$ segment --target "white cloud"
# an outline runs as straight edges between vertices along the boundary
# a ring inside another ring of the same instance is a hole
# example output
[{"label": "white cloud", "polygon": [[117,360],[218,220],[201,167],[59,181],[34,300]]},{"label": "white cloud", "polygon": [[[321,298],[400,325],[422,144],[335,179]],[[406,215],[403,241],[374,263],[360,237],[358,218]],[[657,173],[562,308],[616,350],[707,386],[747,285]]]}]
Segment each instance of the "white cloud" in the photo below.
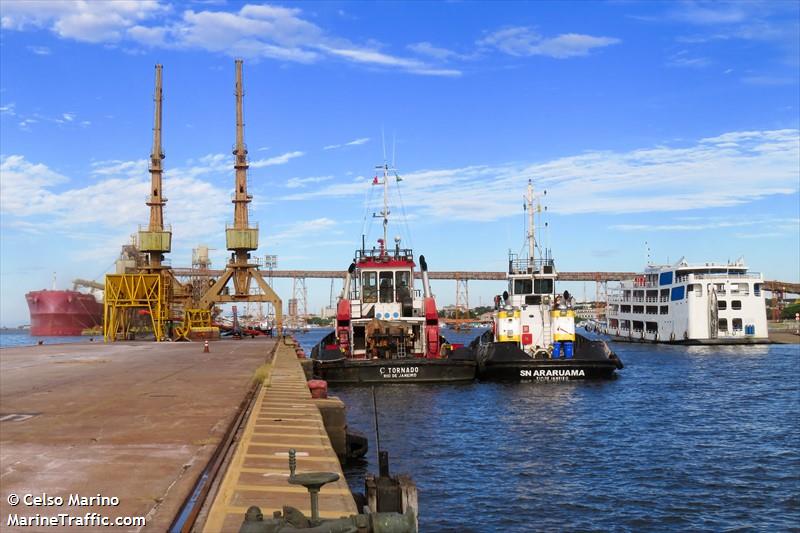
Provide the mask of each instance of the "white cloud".
[{"label": "white cloud", "polygon": [[25,215],[36,211],[39,203],[47,201],[50,197],[49,188],[68,181],[66,177],[52,170],[43,164],[35,164],[28,161],[21,155],[10,155],[0,160],[0,212]]},{"label": "white cloud", "polygon": [[[416,74],[436,76],[457,76],[461,74],[457,69],[442,69],[428,62],[396,56],[377,50],[377,43],[365,47],[331,35],[317,25],[304,18],[301,9],[265,4],[245,4],[236,11],[201,9],[187,9],[178,14],[173,12],[173,7],[155,0],[117,0],[112,2],[47,0],[16,0],[2,2],[2,29],[10,30],[48,29],[62,38],[95,43],[120,43],[127,41],[146,48],[194,49],[253,59],[265,58],[298,63],[313,63],[327,58],[336,57],[350,62],[397,69]],[[137,53],[129,47],[122,47],[127,53]]]},{"label": "white cloud", "polygon": [[36,55],[46,56],[51,54],[51,50],[48,47],[44,46],[28,46],[27,49],[31,52]]},{"label": "white cloud", "polygon": [[[135,232],[139,224],[147,223],[149,210],[145,203],[149,189],[150,179],[145,160],[95,162],[90,172],[96,178],[93,183],[72,188],[62,188],[70,180],[41,163],[33,164],[17,154],[3,158],[0,168],[1,208],[4,226],[12,226],[28,231],[60,232],[72,238],[92,236],[92,244],[84,251],[89,256],[108,257],[108,242],[98,238],[100,233],[105,236],[112,234],[119,246],[119,236]],[[170,199],[165,208],[165,220],[172,225],[174,234],[184,241],[210,240],[219,234],[230,212],[229,191],[197,178],[202,173],[197,166],[169,169],[164,178],[165,195]]]},{"label": "white cloud", "polygon": [[318,183],[331,180],[334,176],[320,176],[318,177],[308,177],[304,178],[294,177],[289,179],[286,184],[286,188],[300,188],[304,187],[308,184]]},{"label": "white cloud", "polygon": [[15,0],[1,3],[0,23],[4,30],[25,30],[29,28],[47,28],[61,37],[94,43],[119,41],[122,37],[125,29],[156,14],[164,12],[168,9],[156,0],[119,0],[112,2],[95,2],[84,0],[71,1],[55,0]]},{"label": "white cloud", "polygon": [[250,168],[260,168],[270,166],[287,164],[292,159],[303,156],[305,152],[299,151],[292,151],[274,157],[252,161],[250,163]]},{"label": "white cloud", "polygon": [[454,69],[444,69],[432,67],[422,61],[394,56],[370,49],[351,48],[331,47],[322,45],[320,48],[330,54],[347,59],[354,62],[383,66],[384,67],[396,67],[414,73],[437,76],[456,77],[462,75],[461,71]]},{"label": "white cloud", "polygon": [[600,48],[620,43],[621,39],[610,37],[599,37],[574,33],[562,34],[548,39],[528,27],[509,27],[491,33],[478,41],[478,45],[482,47],[495,48],[507,54],[519,57],[541,55],[560,59],[586,55],[594,48]]},{"label": "white cloud", "polygon": [[[800,181],[800,131],[784,130],[732,132],[698,141],[692,145],[683,147],[662,146],[622,152],[596,151],[542,162],[493,166],[479,165],[458,168],[424,170],[402,175],[403,200],[406,208],[415,210],[428,219],[494,220],[518,213],[508,206],[516,206],[527,178],[533,178],[537,188],[546,188],[550,211],[559,214],[584,213],[626,213],[687,211],[712,207],[728,207],[745,204],[771,195],[797,194]],[[304,200],[310,198],[362,198],[369,185],[360,179],[351,183],[340,183],[283,197],[284,200]]]},{"label": "white cloud", "polygon": [[426,41],[411,44],[407,46],[408,49],[417,54],[430,57],[440,61],[455,60],[463,60],[470,59],[472,56],[461,54],[445,48],[435,46],[431,43]]},{"label": "white cloud", "polygon": [[323,217],[310,220],[302,221],[280,227],[276,233],[268,235],[265,238],[272,244],[287,241],[301,241],[303,237],[312,235],[318,238],[320,233],[338,226],[337,222],[329,218]]},{"label": "white cloud", "polygon": [[348,146],[357,146],[365,144],[369,142],[370,138],[366,137],[364,138],[360,138],[341,144],[336,144],[324,146],[322,150],[329,150],[336,149]]},{"label": "white cloud", "polygon": [[668,57],[666,64],[671,67],[696,68],[694,69],[704,68],[711,65],[711,59],[704,57],[690,57],[688,50],[682,50]]}]

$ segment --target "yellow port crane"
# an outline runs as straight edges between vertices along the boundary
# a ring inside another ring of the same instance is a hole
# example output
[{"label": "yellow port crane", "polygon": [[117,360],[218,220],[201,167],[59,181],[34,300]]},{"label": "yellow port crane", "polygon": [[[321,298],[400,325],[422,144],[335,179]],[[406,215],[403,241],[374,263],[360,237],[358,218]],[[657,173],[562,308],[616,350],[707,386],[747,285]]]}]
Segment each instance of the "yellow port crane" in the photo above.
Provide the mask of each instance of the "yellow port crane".
[{"label": "yellow port crane", "polygon": [[[250,252],[258,249],[258,226],[250,224],[248,216],[248,205],[252,200],[252,196],[247,191],[247,171],[249,167],[244,139],[242,59],[235,59],[236,137],[236,144],[234,149],[235,189],[232,201],[234,205],[234,224],[226,226],[226,247],[232,253],[224,271],[201,298],[198,307],[202,309],[211,309],[216,303],[243,302],[267,302],[272,304],[275,310],[276,324],[279,335],[282,328],[282,301],[264,279],[259,270],[257,262],[251,262]],[[254,281],[260,291],[256,294],[251,294],[250,287]],[[233,291],[227,286],[233,279]]]}]

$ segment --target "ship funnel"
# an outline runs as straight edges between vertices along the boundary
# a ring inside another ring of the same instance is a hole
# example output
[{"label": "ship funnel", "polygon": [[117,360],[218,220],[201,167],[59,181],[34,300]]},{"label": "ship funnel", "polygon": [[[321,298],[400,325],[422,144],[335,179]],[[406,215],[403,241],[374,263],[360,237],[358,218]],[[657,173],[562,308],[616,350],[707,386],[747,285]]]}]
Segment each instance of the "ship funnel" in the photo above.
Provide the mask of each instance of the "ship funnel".
[{"label": "ship funnel", "polygon": [[346,273],[345,277],[342,291],[341,296],[342,299],[346,299],[349,297],[351,281],[353,272],[355,271],[356,267],[355,263],[351,263]]},{"label": "ship funnel", "polygon": [[422,277],[424,297],[427,298],[431,297],[432,295],[429,282],[428,273],[428,268],[427,263],[423,255],[420,255],[419,258]]}]

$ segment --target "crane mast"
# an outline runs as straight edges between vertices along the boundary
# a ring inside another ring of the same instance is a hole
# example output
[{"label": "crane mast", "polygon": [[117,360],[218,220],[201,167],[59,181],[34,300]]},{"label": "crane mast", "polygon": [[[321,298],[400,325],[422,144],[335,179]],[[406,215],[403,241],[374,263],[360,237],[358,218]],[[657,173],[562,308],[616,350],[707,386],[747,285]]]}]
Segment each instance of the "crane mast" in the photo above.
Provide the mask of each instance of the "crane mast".
[{"label": "crane mast", "polygon": [[148,254],[148,268],[155,269],[161,269],[165,254],[171,250],[171,231],[164,226],[163,209],[167,199],[163,197],[162,180],[164,154],[162,148],[162,64],[156,64],[155,70],[154,113],[153,140],[149,168],[151,179],[150,194],[146,203],[150,209],[149,223],[146,230],[139,229],[139,250]]}]

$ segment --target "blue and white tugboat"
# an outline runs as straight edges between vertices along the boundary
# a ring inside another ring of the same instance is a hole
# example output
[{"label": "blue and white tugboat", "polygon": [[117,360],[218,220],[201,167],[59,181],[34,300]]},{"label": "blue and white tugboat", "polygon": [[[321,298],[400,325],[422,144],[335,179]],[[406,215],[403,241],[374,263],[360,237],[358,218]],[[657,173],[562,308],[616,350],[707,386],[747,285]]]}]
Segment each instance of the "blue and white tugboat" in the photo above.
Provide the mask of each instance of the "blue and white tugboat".
[{"label": "blue and white tugboat", "polygon": [[311,350],[315,375],[331,383],[373,383],[470,381],[476,377],[476,364],[473,353],[465,348],[451,345],[439,334],[439,319],[435,300],[430,288],[424,256],[419,256],[422,290],[415,287],[415,263],[412,250],[401,247],[399,236],[395,240],[393,249],[387,246],[387,232],[389,216],[388,200],[389,166],[383,164],[383,179],[375,178],[372,185],[383,185],[383,211],[375,216],[383,219],[383,236],[371,250],[362,245],[344,277],[343,289],[337,304],[335,330]]},{"label": "blue and white tugboat", "polygon": [[492,329],[471,342],[470,349],[475,353],[478,364],[478,378],[483,380],[562,381],[613,377],[616,370],[622,368],[622,363],[605,342],[587,338],[575,332],[575,315],[572,298],[566,290],[563,294],[556,294],[555,284],[558,275],[548,251],[536,246],[533,185],[529,180],[526,207],[528,215],[527,258],[509,253],[508,290],[495,298],[496,310]]}]

